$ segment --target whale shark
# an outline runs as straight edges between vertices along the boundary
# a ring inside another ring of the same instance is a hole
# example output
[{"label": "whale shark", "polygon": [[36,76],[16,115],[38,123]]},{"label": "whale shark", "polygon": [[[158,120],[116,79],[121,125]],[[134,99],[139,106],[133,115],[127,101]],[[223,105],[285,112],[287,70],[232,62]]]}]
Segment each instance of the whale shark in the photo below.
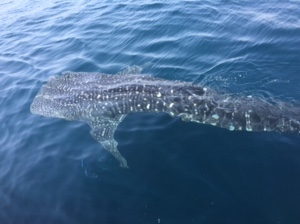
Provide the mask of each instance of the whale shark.
[{"label": "whale shark", "polygon": [[48,117],[62,118],[68,120],[77,120],[85,122],[91,127],[91,135],[120,162],[120,167],[128,168],[126,159],[122,156],[117,147],[118,143],[114,138],[114,134],[118,126],[128,114],[142,112],[166,113],[173,117],[179,117],[183,120],[220,127],[233,131],[266,131],[287,132],[300,134],[300,108],[284,102],[269,102],[263,98],[244,96],[232,96],[232,94],[219,93],[212,89],[187,82],[166,80],[143,74],[121,72],[115,75],[98,73],[76,72],[65,72],[60,76],[53,76],[47,83],[43,85],[31,104],[30,109],[32,113]]}]

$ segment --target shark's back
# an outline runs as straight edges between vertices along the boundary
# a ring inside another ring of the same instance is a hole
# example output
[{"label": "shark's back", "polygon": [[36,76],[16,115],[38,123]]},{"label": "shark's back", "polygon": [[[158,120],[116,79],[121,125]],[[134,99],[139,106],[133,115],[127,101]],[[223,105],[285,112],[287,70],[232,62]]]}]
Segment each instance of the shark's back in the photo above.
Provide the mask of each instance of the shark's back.
[{"label": "shark's back", "polygon": [[[166,111],[172,114],[184,112],[183,108],[192,105],[193,101],[199,101],[198,97],[204,95],[205,91],[200,86],[196,86],[185,82],[171,81],[152,77],[148,75],[135,74],[121,75],[110,75],[98,73],[77,73],[67,72],[60,76],[52,77],[41,89],[37,97],[53,101],[51,107],[54,108],[54,102],[57,102],[56,112],[62,109],[66,111],[65,104],[69,110],[77,111],[76,117],[72,117],[74,113],[65,114],[64,118],[69,120],[80,119],[86,120],[88,116],[86,109],[94,109],[94,112],[98,111],[100,116],[101,112],[107,115],[114,116],[118,114],[127,114],[133,112],[162,112]],[[45,111],[38,111],[39,108],[34,108],[34,103],[31,111],[44,115]],[[187,114],[190,111],[186,110]]]}]

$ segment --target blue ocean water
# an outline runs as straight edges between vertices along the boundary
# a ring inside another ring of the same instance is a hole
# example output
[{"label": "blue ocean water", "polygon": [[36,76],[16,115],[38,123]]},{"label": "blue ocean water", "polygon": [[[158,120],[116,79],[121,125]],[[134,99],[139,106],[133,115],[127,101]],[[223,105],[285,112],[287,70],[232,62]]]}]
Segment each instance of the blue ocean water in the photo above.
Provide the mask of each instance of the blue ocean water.
[{"label": "blue ocean water", "polygon": [[298,1],[147,1],[97,1],[93,0],[65,1],[34,1],[2,0],[0,4],[0,163],[0,223],[99,223],[103,224],[154,223],[300,223],[300,136],[272,133],[230,132],[216,127],[184,122],[164,114],[131,114],[122,122],[115,135],[121,152],[128,161],[130,169],[122,169],[114,158],[104,150],[89,134],[89,128],[86,124],[37,116],[30,113],[29,106],[40,87],[50,76],[57,75],[64,71],[100,72],[114,74],[130,66],[143,66],[143,72],[161,78],[186,81],[213,88],[220,92],[244,95],[251,95],[295,103],[300,101],[300,9]]}]

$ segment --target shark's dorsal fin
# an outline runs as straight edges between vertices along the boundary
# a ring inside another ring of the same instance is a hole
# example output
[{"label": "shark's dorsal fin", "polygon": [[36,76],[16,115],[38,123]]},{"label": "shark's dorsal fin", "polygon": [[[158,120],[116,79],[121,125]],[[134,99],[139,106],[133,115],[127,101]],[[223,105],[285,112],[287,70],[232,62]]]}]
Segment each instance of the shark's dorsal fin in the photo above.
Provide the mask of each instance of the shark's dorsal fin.
[{"label": "shark's dorsal fin", "polygon": [[120,162],[120,166],[126,168],[128,168],[127,162],[125,158],[121,155],[117,148],[118,143],[115,141],[114,136],[115,131],[120,122],[127,116],[125,115],[118,115],[113,118],[109,118],[103,117],[96,120],[98,121],[88,122],[91,127],[92,128],[90,132],[93,137],[108,151]]},{"label": "shark's dorsal fin", "polygon": [[135,74],[140,74],[143,69],[142,67],[134,65],[135,66],[130,66],[126,67],[116,74],[116,75],[120,75]]}]

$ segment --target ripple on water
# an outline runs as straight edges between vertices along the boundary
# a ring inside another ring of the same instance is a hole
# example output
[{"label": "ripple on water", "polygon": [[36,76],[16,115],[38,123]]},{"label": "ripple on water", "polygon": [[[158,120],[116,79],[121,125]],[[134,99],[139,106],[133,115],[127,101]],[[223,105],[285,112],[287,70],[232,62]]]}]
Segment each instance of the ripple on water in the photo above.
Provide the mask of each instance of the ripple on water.
[{"label": "ripple on water", "polygon": [[225,92],[235,94],[260,96],[272,100],[273,96],[290,101],[298,101],[300,94],[299,89],[300,15],[297,1],[254,2],[224,1],[173,1],[169,2],[121,1],[112,2],[80,1],[17,1],[1,0],[0,5],[0,68],[0,186],[0,219],[0,223],[152,223],[160,219],[162,223],[247,223],[251,216],[251,222],[279,223],[296,223],[299,219],[299,146],[299,137],[269,133],[259,134],[255,133],[229,132],[204,125],[183,122],[163,114],[141,114],[129,115],[122,123],[116,132],[120,150],[129,163],[130,170],[119,169],[119,163],[89,135],[90,128],[85,124],[37,116],[30,113],[29,107],[39,88],[53,75],[59,75],[64,71],[84,71],[114,74],[131,65],[144,66],[144,72],[159,78],[189,81]]}]

